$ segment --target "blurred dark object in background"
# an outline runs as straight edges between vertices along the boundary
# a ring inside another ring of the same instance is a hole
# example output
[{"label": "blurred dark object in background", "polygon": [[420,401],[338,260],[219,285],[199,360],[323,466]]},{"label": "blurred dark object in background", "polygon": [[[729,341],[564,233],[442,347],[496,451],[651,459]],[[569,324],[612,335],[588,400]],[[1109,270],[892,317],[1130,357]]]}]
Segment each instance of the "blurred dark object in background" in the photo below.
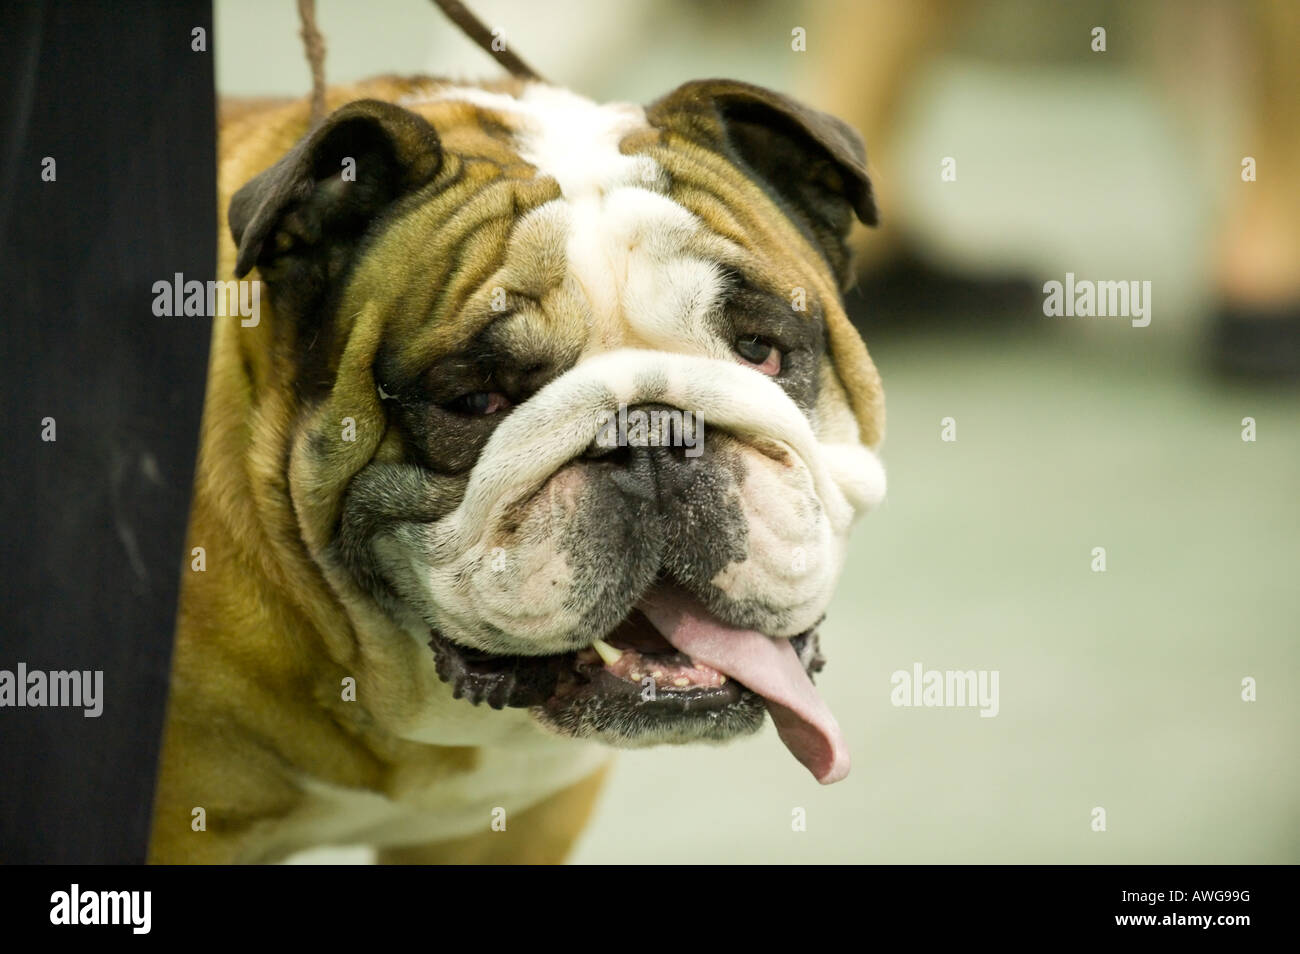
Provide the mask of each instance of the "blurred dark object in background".
[{"label": "blurred dark object in background", "polygon": [[[5,537],[0,572],[0,670],[103,671],[102,715],[89,719],[80,708],[0,708],[0,861],[7,863],[115,863],[144,861],[171,650],[178,582],[204,386],[210,319],[154,317],[152,285],[177,273],[206,282],[215,267],[215,124],[211,8],[207,0],[135,0],[118,4],[52,0],[0,5],[0,59],[5,65],[0,101],[0,202],[3,394],[7,426],[0,483]],[[203,51],[193,49],[195,29],[203,29]]]},{"label": "blurred dark object in background", "polygon": [[979,329],[988,331],[1022,325],[1025,317],[1041,307],[1042,297],[1040,286],[1033,279],[1005,276],[997,278],[979,277],[929,264],[922,257],[901,250],[891,259],[865,271],[845,296],[845,305],[850,318],[864,337],[885,333],[912,333],[941,328]]},{"label": "blurred dark object in background", "polygon": [[1300,382],[1300,299],[1293,303],[1274,306],[1225,305],[1214,315],[1209,353],[1212,369],[1221,377],[1250,382]]}]

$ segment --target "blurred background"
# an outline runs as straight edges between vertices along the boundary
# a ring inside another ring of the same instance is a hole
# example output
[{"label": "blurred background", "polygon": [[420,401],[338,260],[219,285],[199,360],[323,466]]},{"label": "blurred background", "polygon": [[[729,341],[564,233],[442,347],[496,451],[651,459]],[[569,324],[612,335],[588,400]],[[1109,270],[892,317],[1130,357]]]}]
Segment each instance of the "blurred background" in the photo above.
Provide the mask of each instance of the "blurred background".
[{"label": "blurred background", "polygon": [[[823,791],[795,764],[771,730],[726,748],[659,749],[621,755],[574,862],[1300,862],[1300,592],[1300,399],[1300,5],[1286,0],[1052,3],[1023,0],[755,3],[648,0],[474,0],[471,7],[547,78],[597,99],[648,102],[689,79],[723,75],[771,86],[844,118],[864,132],[884,225],[860,236],[860,276],[846,301],[886,382],[888,500],[856,529],[844,581],[821,634],[829,665],[818,682],[848,735],[856,764],[848,780]],[[388,72],[495,78],[500,70],[423,0],[317,0],[331,84]],[[311,85],[292,0],[217,0],[214,29],[218,89],[223,95],[306,95]],[[1001,708],[995,719],[961,708],[894,708],[889,676],[919,663],[927,670],[998,670]],[[1125,319],[1044,317],[1044,284],[1077,279],[1151,282],[1149,327]],[[366,860],[363,850],[329,850],[301,860]],[[806,831],[792,831],[793,809],[806,811]],[[1242,700],[1245,678],[1257,681],[1256,701]],[[1094,808],[1105,809],[1106,831],[1094,831]],[[1106,550],[1106,570],[1094,571],[1096,547]]]}]

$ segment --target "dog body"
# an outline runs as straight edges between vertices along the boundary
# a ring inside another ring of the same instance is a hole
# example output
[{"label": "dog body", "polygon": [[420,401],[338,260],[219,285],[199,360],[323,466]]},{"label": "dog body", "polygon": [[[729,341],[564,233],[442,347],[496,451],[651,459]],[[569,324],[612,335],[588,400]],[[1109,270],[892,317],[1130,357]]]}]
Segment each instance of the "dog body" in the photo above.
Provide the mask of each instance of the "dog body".
[{"label": "dog body", "polygon": [[[425,78],[384,78],[330,91],[331,116],[311,130],[303,102],[250,104],[227,110],[221,129],[219,187],[232,234],[223,236],[219,275],[258,273],[267,306],[256,325],[216,318],[189,541],[195,560],[184,581],[151,850],[153,861],[271,861],[319,844],[373,844],[387,861],[560,860],[585,821],[613,747],[724,740],[757,729],[769,711],[791,750],[823,782],[848,771],[837,731],[804,674],[819,667],[815,631],[838,577],[850,522],[884,496],[884,476],[874,452],[884,425],[879,378],[839,302],[851,217],[875,222],[861,144],[842,124],[768,91],[722,80],[688,84],[649,107],[595,104],[560,88],[520,82],[468,87]],[[617,441],[600,440],[602,426],[618,420]]]}]

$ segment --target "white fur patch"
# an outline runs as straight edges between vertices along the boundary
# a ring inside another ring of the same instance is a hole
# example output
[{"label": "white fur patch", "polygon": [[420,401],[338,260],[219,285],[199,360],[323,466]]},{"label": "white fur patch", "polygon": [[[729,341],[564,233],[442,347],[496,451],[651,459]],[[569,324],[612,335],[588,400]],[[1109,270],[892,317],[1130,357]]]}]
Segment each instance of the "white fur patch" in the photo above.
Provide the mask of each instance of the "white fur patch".
[{"label": "white fur patch", "polygon": [[480,764],[473,772],[446,777],[433,786],[423,786],[395,797],[368,790],[344,787],[302,775],[298,781],[307,798],[296,812],[275,827],[274,838],[259,846],[262,856],[243,860],[256,861],[281,858],[308,847],[326,845],[413,846],[464,837],[488,830],[495,808],[504,806],[511,814],[522,811],[593,774],[612,759],[611,751],[594,745],[530,731],[501,744],[480,748]]},{"label": "white fur patch", "polygon": [[400,101],[405,106],[422,102],[463,101],[512,117],[522,129],[518,144],[520,156],[545,175],[555,178],[566,198],[572,201],[634,183],[649,185],[658,182],[660,171],[649,157],[622,155],[617,145],[627,134],[647,126],[644,111],[639,105],[623,103],[599,104],[566,90],[541,84],[529,84],[518,97],[471,87],[444,88]]},{"label": "white fur patch", "polygon": [[[566,254],[573,277],[581,285],[595,323],[601,326],[592,338],[601,351],[630,342],[610,339],[622,316],[634,321],[634,331],[648,332],[643,344],[698,337],[699,319],[719,293],[716,269],[702,261],[673,261],[684,239],[695,233],[701,226],[691,213],[663,195],[663,173],[653,158],[622,153],[618,145],[629,134],[649,127],[642,107],[627,103],[598,104],[564,89],[530,83],[519,97],[472,88],[443,89],[409,102],[464,101],[510,117],[518,129],[517,148],[521,157],[543,174],[556,180],[564,197],[541,208],[562,204],[568,223]],[[639,280],[632,287],[621,287],[635,276]],[[649,327],[635,329],[637,317]]]}]

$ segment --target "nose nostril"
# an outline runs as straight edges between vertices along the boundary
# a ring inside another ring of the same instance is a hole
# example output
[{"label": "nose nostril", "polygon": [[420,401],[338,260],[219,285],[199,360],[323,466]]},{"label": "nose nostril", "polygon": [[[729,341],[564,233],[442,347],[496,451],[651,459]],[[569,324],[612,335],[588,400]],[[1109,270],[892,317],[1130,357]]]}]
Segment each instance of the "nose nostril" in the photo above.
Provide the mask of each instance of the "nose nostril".
[{"label": "nose nostril", "polygon": [[661,404],[642,404],[620,408],[617,416],[610,418],[580,456],[583,461],[600,462],[626,468],[643,459],[652,465],[692,463],[703,454],[703,422],[700,414]]},{"label": "nose nostril", "polygon": [[631,448],[625,445],[616,445],[606,446],[594,441],[585,449],[582,455],[583,460],[596,461],[614,466],[623,467],[630,465],[632,458]]}]

